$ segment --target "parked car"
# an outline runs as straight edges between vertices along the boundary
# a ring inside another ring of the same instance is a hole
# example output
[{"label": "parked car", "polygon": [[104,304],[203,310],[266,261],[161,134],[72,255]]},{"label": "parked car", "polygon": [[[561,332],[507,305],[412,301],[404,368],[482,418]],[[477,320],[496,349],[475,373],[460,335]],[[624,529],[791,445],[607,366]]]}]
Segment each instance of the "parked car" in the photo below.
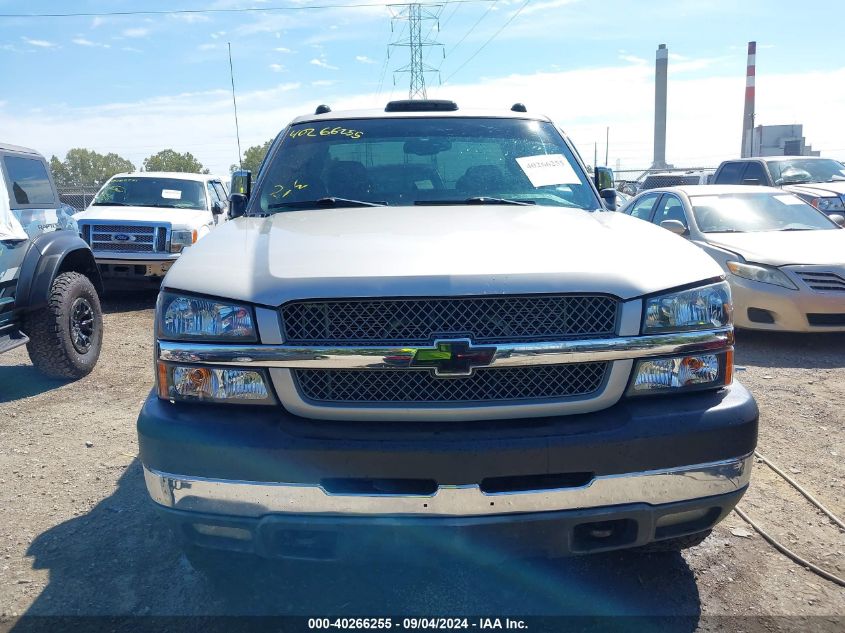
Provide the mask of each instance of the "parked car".
[{"label": "parked car", "polygon": [[638,183],[637,192],[639,192],[660,187],[678,186],[683,185],[708,184],[712,176],[712,172],[701,170],[690,170],[682,171],[672,171],[649,173]]},{"label": "parked car", "polygon": [[46,161],[42,155],[31,149],[0,143],[0,353],[25,345],[35,367],[50,378],[77,379],[89,373],[94,367],[100,354],[103,332],[102,313],[98,293],[101,281],[91,250],[79,237],[76,223],[60,201]]},{"label": "parked car", "polygon": [[120,279],[158,283],[183,251],[194,244],[227,219],[228,192],[221,179],[211,175],[161,172],[141,172],[116,174],[102,187],[86,210],[75,215],[83,238],[91,246],[103,277],[106,281]]},{"label": "parked car", "polygon": [[214,568],[215,554],[328,559],[426,556],[427,544],[458,543],[483,548],[485,559],[536,554],[552,556],[646,546],[674,551],[697,544],[733,508],[748,486],[757,429],[757,408],[750,394],[734,380],[730,290],[718,265],[701,250],[657,228],[603,208],[602,199],[571,143],[548,118],[521,110],[461,110],[453,101],[391,101],[384,110],[319,111],[293,120],[276,138],[253,189],[248,173],[236,173],[230,221],[191,249],[170,269],[159,296],[155,329],[155,388],[140,411],[137,427],[147,489],[159,512],[175,525],[195,566]]},{"label": "parked car", "polygon": [[711,255],[722,267],[732,288],[736,325],[741,328],[803,332],[845,331],[845,231],[840,226],[845,220],[842,216],[827,216],[792,194],[774,188],[751,186],[709,185],[658,189],[639,195],[626,208],[624,212],[653,223],[685,237]]},{"label": "parked car", "polygon": [[773,157],[759,157],[724,161],[717,170],[713,180],[714,184],[758,185],[780,187],[797,195],[816,208],[828,214],[845,214],[845,165],[833,159],[807,156],[775,156]]}]

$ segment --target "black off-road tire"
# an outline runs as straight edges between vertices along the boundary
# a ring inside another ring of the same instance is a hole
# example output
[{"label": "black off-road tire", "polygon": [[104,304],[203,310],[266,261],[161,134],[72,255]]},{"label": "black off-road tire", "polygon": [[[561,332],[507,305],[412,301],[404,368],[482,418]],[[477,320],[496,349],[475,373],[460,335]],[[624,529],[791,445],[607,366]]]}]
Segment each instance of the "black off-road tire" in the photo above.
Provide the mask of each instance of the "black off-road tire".
[{"label": "black off-road tire", "polygon": [[53,281],[46,307],[28,315],[24,322],[24,331],[30,338],[27,348],[30,358],[37,369],[49,377],[59,379],[79,379],[91,372],[96,364],[101,350],[103,331],[102,311],[98,295],[92,283],[85,275],[74,272],[66,272],[58,275]]},{"label": "black off-road tire", "polygon": [[710,534],[712,530],[706,530],[701,532],[653,542],[638,548],[634,551],[644,554],[678,552],[698,545],[704,541]]}]

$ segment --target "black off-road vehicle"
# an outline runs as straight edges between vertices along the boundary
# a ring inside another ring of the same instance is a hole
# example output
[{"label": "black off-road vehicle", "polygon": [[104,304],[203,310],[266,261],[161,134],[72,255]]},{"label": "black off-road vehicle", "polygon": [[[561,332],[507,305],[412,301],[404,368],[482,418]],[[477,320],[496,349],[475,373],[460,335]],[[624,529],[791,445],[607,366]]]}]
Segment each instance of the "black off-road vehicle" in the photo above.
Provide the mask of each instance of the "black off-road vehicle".
[{"label": "black off-road vehicle", "polygon": [[96,364],[102,344],[103,322],[98,292],[101,288],[101,280],[91,250],[81,238],[70,208],[61,203],[44,157],[30,149],[0,143],[0,353],[26,344],[32,363],[49,378],[76,379],[89,373]]}]

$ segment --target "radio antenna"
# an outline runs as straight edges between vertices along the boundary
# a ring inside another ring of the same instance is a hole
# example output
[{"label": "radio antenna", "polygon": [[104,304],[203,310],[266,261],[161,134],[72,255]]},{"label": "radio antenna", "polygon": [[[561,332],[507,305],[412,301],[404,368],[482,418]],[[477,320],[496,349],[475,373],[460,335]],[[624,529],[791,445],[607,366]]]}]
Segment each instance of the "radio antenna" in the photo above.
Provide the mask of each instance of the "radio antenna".
[{"label": "radio antenna", "polygon": [[241,170],[243,169],[241,147],[239,132],[239,128],[237,107],[232,59],[231,47],[231,43],[227,41],[229,59],[231,83],[234,111],[235,125],[238,150],[238,156],[239,166]]}]

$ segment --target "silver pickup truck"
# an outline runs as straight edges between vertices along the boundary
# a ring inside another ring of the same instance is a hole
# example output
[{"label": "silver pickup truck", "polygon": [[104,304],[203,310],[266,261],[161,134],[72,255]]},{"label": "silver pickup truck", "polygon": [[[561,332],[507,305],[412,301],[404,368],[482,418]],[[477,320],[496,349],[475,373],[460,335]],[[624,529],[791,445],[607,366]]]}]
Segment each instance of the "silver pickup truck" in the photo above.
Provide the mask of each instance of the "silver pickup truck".
[{"label": "silver pickup truck", "polygon": [[481,548],[486,559],[534,554],[557,556],[625,548],[679,549],[696,544],[733,508],[748,486],[758,418],[755,401],[733,378],[732,300],[721,269],[708,255],[673,234],[602,206],[613,194],[596,188],[570,140],[548,119],[517,106],[505,111],[462,110],[448,101],[391,102],[383,111],[332,112],[326,107],[291,122],[275,139],[254,185],[242,173],[233,185],[230,221],[184,254],[165,277],[156,310],[155,386],[138,417],[140,452],[148,491],[159,512],[176,526],[191,560],[201,567],[221,553],[277,558],[368,559],[378,555],[425,556],[430,549]]}]

